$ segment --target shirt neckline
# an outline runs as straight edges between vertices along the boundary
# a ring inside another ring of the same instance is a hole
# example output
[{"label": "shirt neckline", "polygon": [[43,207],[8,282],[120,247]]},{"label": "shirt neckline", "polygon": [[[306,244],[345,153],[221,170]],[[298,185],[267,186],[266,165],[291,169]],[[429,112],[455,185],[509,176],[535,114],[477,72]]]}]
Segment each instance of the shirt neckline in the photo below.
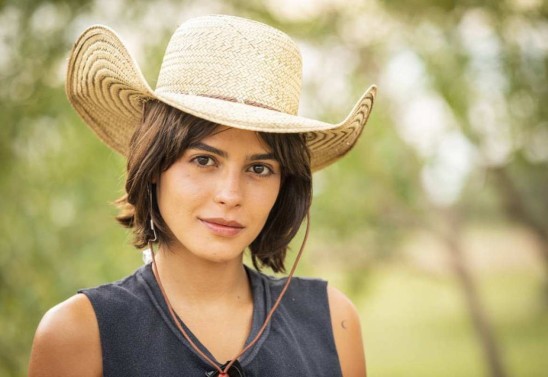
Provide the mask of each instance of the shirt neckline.
[{"label": "shirt neckline", "polygon": [[[253,307],[252,324],[251,329],[245,343],[244,347],[248,345],[255,337],[264,323],[268,312],[272,306],[271,293],[267,286],[262,274],[244,265],[251,286],[253,301]],[[164,322],[176,336],[180,342],[198,358],[203,362],[205,369],[211,365],[199,355],[184,337],[174,323],[153,272],[151,263],[147,263],[141,270],[137,277],[145,285],[147,293],[158,311]],[[270,331],[271,321],[255,345],[240,357],[239,361],[244,368],[252,361],[259,351],[262,345],[268,336]],[[177,315],[177,317],[181,324],[191,339],[203,353],[213,360],[217,360],[215,358]],[[223,364],[217,361],[219,366]]]}]

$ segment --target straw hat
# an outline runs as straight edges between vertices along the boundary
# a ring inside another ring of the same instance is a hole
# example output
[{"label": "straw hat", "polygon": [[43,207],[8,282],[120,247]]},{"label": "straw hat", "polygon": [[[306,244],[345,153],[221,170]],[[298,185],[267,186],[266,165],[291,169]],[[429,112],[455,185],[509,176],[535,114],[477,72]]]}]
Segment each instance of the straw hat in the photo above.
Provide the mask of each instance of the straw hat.
[{"label": "straw hat", "polygon": [[357,102],[347,117],[341,123],[331,124],[303,117],[297,115],[301,86],[301,57],[297,46],[285,33],[264,24],[237,17],[221,15],[211,15],[191,19],[180,26],[172,37],[167,47],[155,90],[149,86],[137,64],[115,32],[107,27],[99,25],[88,28],[76,41],[69,58],[66,86],[67,95],[72,105],[83,119],[105,144],[127,157],[129,141],[135,128],[142,120],[143,103],[149,100],[158,100],[190,114],[219,124],[247,130],[282,133],[305,133],[312,157],[312,170],[316,171],[334,162],[350,150],[358,139],[371,111],[377,88],[372,85]]}]

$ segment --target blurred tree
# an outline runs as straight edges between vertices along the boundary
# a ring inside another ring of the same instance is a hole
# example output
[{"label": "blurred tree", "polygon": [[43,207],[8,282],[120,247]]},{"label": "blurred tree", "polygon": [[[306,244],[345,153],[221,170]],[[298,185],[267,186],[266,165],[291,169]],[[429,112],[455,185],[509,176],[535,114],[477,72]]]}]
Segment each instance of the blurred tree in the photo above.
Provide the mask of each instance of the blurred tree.
[{"label": "blurred tree", "polygon": [[[97,242],[97,233],[109,234],[104,219],[112,215],[107,206],[96,212],[91,210],[117,189],[122,161],[115,159],[90,138],[90,133],[75,124],[79,122],[66,101],[63,88],[63,63],[70,45],[66,35],[68,25],[81,13],[89,10],[91,1],[72,2],[68,1],[45,2],[13,1],[1,3],[0,14],[0,109],[3,121],[0,130],[0,192],[3,199],[0,217],[1,237],[4,251],[0,257],[0,319],[0,376],[19,376],[25,374],[33,332],[44,310],[72,294],[76,287],[88,284],[97,273],[117,278],[120,267],[105,269],[108,264],[120,259],[113,254],[114,245],[109,247],[113,256],[110,261],[92,257],[105,247],[105,242]],[[100,182],[105,171],[110,171],[110,181]],[[123,236],[108,237],[121,243]],[[102,156],[99,164],[96,156]]]}]

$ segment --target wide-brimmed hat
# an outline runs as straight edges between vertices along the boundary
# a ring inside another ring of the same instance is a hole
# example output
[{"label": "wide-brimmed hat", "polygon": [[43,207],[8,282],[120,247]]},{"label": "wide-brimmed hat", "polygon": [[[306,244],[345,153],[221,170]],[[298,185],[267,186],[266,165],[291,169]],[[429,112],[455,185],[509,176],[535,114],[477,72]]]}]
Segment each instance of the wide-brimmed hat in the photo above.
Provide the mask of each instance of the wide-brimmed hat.
[{"label": "wide-brimmed hat", "polygon": [[166,49],[155,90],[151,89],[134,59],[114,31],[102,25],[93,26],[84,31],[75,44],[69,57],[66,87],[67,95],[72,105],[83,119],[106,144],[126,157],[130,139],[136,127],[142,120],[144,101],[158,100],[185,112],[218,124],[248,130],[279,133],[305,133],[312,157],[311,168],[316,171],[336,161],[351,149],[361,133],[371,111],[377,89],[373,85],[365,92],[342,122],[334,124],[297,116],[301,87],[302,63],[298,47],[286,34],[265,24],[233,16],[211,15],[191,19],[180,26],[173,35]]}]

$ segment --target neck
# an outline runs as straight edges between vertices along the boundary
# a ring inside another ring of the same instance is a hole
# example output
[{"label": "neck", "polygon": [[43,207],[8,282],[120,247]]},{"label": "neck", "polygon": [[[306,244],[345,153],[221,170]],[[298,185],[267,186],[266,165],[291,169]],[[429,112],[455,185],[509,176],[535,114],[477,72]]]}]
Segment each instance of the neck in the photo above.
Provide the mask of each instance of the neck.
[{"label": "neck", "polygon": [[218,262],[208,261],[198,257],[187,251],[169,249],[165,244],[158,249],[155,259],[161,282],[170,300],[176,302],[185,302],[192,305],[211,304],[237,304],[245,300],[251,300],[251,289],[243,263],[243,254],[238,258],[225,262]]}]

